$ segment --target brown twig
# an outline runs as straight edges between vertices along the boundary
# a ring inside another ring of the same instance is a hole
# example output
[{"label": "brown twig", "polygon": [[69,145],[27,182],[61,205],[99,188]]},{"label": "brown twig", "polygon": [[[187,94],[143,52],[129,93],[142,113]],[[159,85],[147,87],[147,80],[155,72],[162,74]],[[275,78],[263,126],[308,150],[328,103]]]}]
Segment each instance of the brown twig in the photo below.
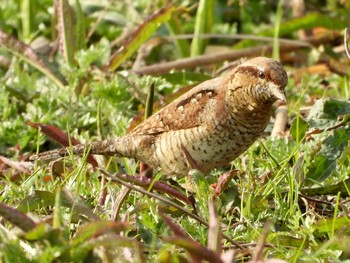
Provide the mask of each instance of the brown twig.
[{"label": "brown twig", "polygon": [[[139,192],[143,194],[161,201],[171,206],[175,207],[192,218],[196,220],[207,227],[209,227],[209,225],[205,220],[198,216],[192,213],[187,210],[182,206],[167,199],[161,196],[152,193],[142,188],[126,182],[122,180],[114,175],[102,169],[99,169],[102,173],[106,175],[111,181],[118,183],[135,191]],[[243,249],[243,247],[238,243],[231,238],[224,234],[223,233],[223,237],[228,241],[235,245],[237,247],[241,249]]]},{"label": "brown twig", "polygon": [[281,134],[285,131],[288,119],[288,110],[286,105],[280,105],[276,110],[276,117],[273,129],[271,133],[271,137],[275,137]]},{"label": "brown twig", "polygon": [[344,120],[337,124],[333,126],[327,128],[319,129],[315,129],[307,133],[306,136],[308,137],[314,134],[319,134],[327,131],[331,131],[339,128],[344,126],[349,123],[349,120],[348,119],[344,119]]},{"label": "brown twig", "polygon": [[255,250],[253,257],[251,261],[251,263],[255,263],[262,262],[262,256],[266,241],[267,236],[270,229],[271,222],[267,221],[264,226],[264,227],[263,231],[261,235],[261,239],[259,243],[258,241],[257,247],[256,245]]},{"label": "brown twig", "polygon": [[[271,54],[272,50],[272,46],[268,45],[252,47],[216,54],[209,54],[191,58],[185,58],[173,61],[161,63],[143,67],[135,70],[129,71],[136,74],[147,74],[154,75],[167,73],[172,70],[175,69],[179,70],[184,69],[194,68],[200,66],[205,66],[225,61],[232,61],[244,57],[252,57],[257,56],[262,54],[266,55]],[[284,41],[280,41],[280,52],[287,52],[297,50],[301,48],[311,48],[318,45],[331,41],[340,36],[332,32],[321,36],[313,36],[308,38],[304,41],[300,41],[291,43],[287,43]]]},{"label": "brown twig", "polygon": [[319,203],[328,205],[332,206],[333,204],[334,203],[326,201],[319,199],[313,198],[307,195],[305,195],[301,193],[299,193],[299,195],[300,197],[316,203]]},{"label": "brown twig", "polygon": [[345,28],[344,33],[344,44],[346,53],[349,59],[350,59],[350,53],[348,45],[348,34],[349,36],[348,28]]},{"label": "brown twig", "polygon": [[[268,54],[272,53],[272,46],[260,46],[256,47],[251,47],[233,51],[215,54],[203,55],[191,58],[186,58],[180,59],[173,61],[161,63],[143,67],[138,69],[131,70],[132,73],[139,74],[149,74],[154,75],[167,73],[174,69],[178,69],[176,70],[192,68],[200,66],[205,66],[216,63],[224,61],[230,61],[238,59],[244,57],[250,57],[260,55],[261,53]],[[281,45],[280,50],[284,52],[300,49],[300,45]]]},{"label": "brown twig", "polygon": [[122,206],[122,205],[128,196],[131,190],[131,189],[126,187],[122,185],[122,186],[114,202],[113,209],[112,220],[114,221],[118,221],[120,210]]},{"label": "brown twig", "polygon": [[[195,36],[194,34],[181,34],[173,36],[166,36],[162,37],[163,40],[168,41],[180,39],[193,39],[194,37],[204,39],[222,39],[243,40],[251,40],[263,42],[273,42],[273,37],[259,36],[247,34],[237,34],[233,35],[223,34],[208,33],[206,34],[200,34]],[[287,39],[283,38],[279,38],[279,42],[282,44],[291,44],[309,47],[310,45],[309,43],[304,41]],[[157,38],[159,37],[155,37],[153,38]]]}]

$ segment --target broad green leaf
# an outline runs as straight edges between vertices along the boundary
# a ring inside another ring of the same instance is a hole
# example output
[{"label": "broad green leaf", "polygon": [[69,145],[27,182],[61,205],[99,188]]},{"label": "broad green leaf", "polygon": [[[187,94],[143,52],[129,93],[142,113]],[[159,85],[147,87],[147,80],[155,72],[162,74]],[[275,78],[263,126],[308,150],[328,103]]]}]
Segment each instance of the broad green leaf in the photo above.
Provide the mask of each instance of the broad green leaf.
[{"label": "broad green leaf", "polygon": [[[29,212],[41,207],[55,206],[55,193],[47,191],[41,191],[37,190],[33,194],[28,196],[22,200],[17,208],[20,211],[25,212]],[[61,205],[65,207],[71,208],[73,211],[86,217],[92,220],[99,220],[99,217],[95,214],[92,211],[81,199],[76,197],[72,197],[67,191],[61,191]]]},{"label": "broad green leaf", "polygon": [[347,229],[350,223],[350,219],[346,216],[343,216],[338,218],[333,218],[325,219],[321,220],[317,225],[317,232],[320,234],[333,232],[331,231],[336,230],[346,226]]},{"label": "broad green leaf", "polygon": [[336,125],[339,121],[337,120],[339,116],[343,115],[350,114],[350,101],[342,101],[331,99],[320,99],[315,103],[310,112],[307,118],[307,121],[312,128],[325,129]]},{"label": "broad green leaf", "polygon": [[30,241],[34,241],[43,239],[47,237],[52,230],[52,229],[48,224],[43,222],[38,224],[31,230],[27,232],[24,236],[25,239]]},{"label": "broad green leaf", "polygon": [[154,33],[161,24],[169,20],[172,14],[177,9],[173,6],[169,6],[161,9],[153,14],[142,24],[138,28],[132,32],[122,41],[122,45],[119,50],[114,53],[111,57],[109,61],[103,69],[112,71],[119,67],[122,63],[132,55],[133,55],[138,48]]},{"label": "broad green leaf", "polygon": [[71,245],[76,246],[93,238],[97,238],[97,237],[108,233],[112,233],[121,231],[125,231],[128,227],[129,226],[125,223],[121,222],[104,221],[100,221],[98,222],[94,222],[87,224],[83,226],[78,229],[76,234],[72,240],[71,238]]},{"label": "broad green leaf", "polygon": [[318,181],[319,182],[324,180],[331,175],[331,174],[336,168],[337,164],[337,160],[342,154],[345,149],[349,144],[350,133],[350,129],[347,125],[345,128],[341,128],[334,131],[332,135],[326,138],[322,143],[322,147],[320,151],[316,155],[313,159],[309,167],[308,166],[308,171],[306,175],[306,179]]},{"label": "broad green leaf", "polygon": [[32,50],[31,47],[18,40],[15,38],[0,30],[0,47],[2,47],[14,54],[16,56],[23,60],[37,69],[52,80],[57,86],[62,88],[66,85],[66,81],[58,71],[58,70],[51,65],[50,67],[43,57],[41,57]]},{"label": "broad green leaf", "polygon": [[293,236],[291,236],[291,233],[287,232],[278,232],[274,233],[270,233],[267,238],[268,242],[271,244],[275,244],[288,246],[295,247],[306,247],[306,245],[301,238],[297,238]]},{"label": "broad green leaf", "polygon": [[55,0],[55,6],[57,15],[60,46],[60,49],[65,59],[69,66],[73,66],[74,62],[75,44],[75,39],[74,12],[72,8],[69,4],[67,0]]},{"label": "broad green leaf", "polygon": [[[344,181],[340,181],[339,183],[331,185],[328,184],[324,186],[319,187],[303,188],[299,191],[303,194],[312,196],[321,195],[337,195],[339,192],[341,197],[349,197],[350,193],[350,178],[348,178]],[[347,150],[350,150],[350,147],[347,147]]]}]

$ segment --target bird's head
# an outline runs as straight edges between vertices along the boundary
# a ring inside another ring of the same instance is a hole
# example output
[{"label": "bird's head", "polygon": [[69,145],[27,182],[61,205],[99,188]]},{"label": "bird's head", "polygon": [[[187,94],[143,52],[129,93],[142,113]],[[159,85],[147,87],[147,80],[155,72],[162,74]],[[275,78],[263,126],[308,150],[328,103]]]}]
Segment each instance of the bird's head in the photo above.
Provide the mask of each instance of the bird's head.
[{"label": "bird's head", "polygon": [[246,92],[249,97],[258,103],[261,103],[265,105],[270,105],[279,99],[282,103],[286,103],[285,90],[288,81],[288,77],[281,63],[269,58],[263,57],[257,57],[243,63],[235,68],[231,81],[232,92],[238,89]]}]

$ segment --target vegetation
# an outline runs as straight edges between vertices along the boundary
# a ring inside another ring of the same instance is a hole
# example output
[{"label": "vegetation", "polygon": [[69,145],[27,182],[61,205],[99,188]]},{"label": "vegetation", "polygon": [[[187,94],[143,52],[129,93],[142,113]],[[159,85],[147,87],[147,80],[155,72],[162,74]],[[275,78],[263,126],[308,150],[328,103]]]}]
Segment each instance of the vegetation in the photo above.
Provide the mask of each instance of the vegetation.
[{"label": "vegetation", "polygon": [[[349,77],[350,61],[345,52],[344,30],[350,23],[350,1],[221,1],[217,0],[177,1],[167,5],[164,1],[131,1],[5,0],[0,6],[0,139],[0,257],[3,262],[162,262],[276,262],[280,259],[290,262],[348,262],[350,258],[349,208],[350,181],[349,177],[350,97]],[[276,105],[276,114],[265,134],[272,134],[261,139],[229,166],[215,170],[205,177],[196,170],[188,177],[171,182],[159,172],[150,179],[138,175],[143,172],[134,160],[113,157],[71,156],[49,164],[28,161],[29,155],[58,147],[122,135],[147,116],[196,84],[222,73],[244,56],[272,56],[282,61],[290,77],[287,89],[288,107]]]}]

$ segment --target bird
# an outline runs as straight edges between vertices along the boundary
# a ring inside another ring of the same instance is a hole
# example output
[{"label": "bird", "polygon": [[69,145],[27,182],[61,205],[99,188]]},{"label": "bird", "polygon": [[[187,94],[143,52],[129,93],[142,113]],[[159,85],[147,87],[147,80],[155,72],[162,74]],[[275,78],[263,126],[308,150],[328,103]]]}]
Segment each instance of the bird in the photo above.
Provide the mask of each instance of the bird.
[{"label": "bird", "polygon": [[208,174],[211,170],[228,164],[248,149],[259,137],[264,131],[270,120],[274,103],[278,100],[285,104],[286,100],[285,90],[288,80],[287,73],[280,62],[266,57],[257,57],[246,61],[231,70],[222,76],[208,80],[196,86],[145,120],[124,136],[90,143],[76,145],[71,148],[63,148],[37,154],[31,156],[30,160],[53,160],[67,155],[70,150],[75,154],[80,155],[88,151],[92,154],[99,154],[133,158],[161,171],[168,176],[185,177],[193,168],[193,164],[204,174]]}]

